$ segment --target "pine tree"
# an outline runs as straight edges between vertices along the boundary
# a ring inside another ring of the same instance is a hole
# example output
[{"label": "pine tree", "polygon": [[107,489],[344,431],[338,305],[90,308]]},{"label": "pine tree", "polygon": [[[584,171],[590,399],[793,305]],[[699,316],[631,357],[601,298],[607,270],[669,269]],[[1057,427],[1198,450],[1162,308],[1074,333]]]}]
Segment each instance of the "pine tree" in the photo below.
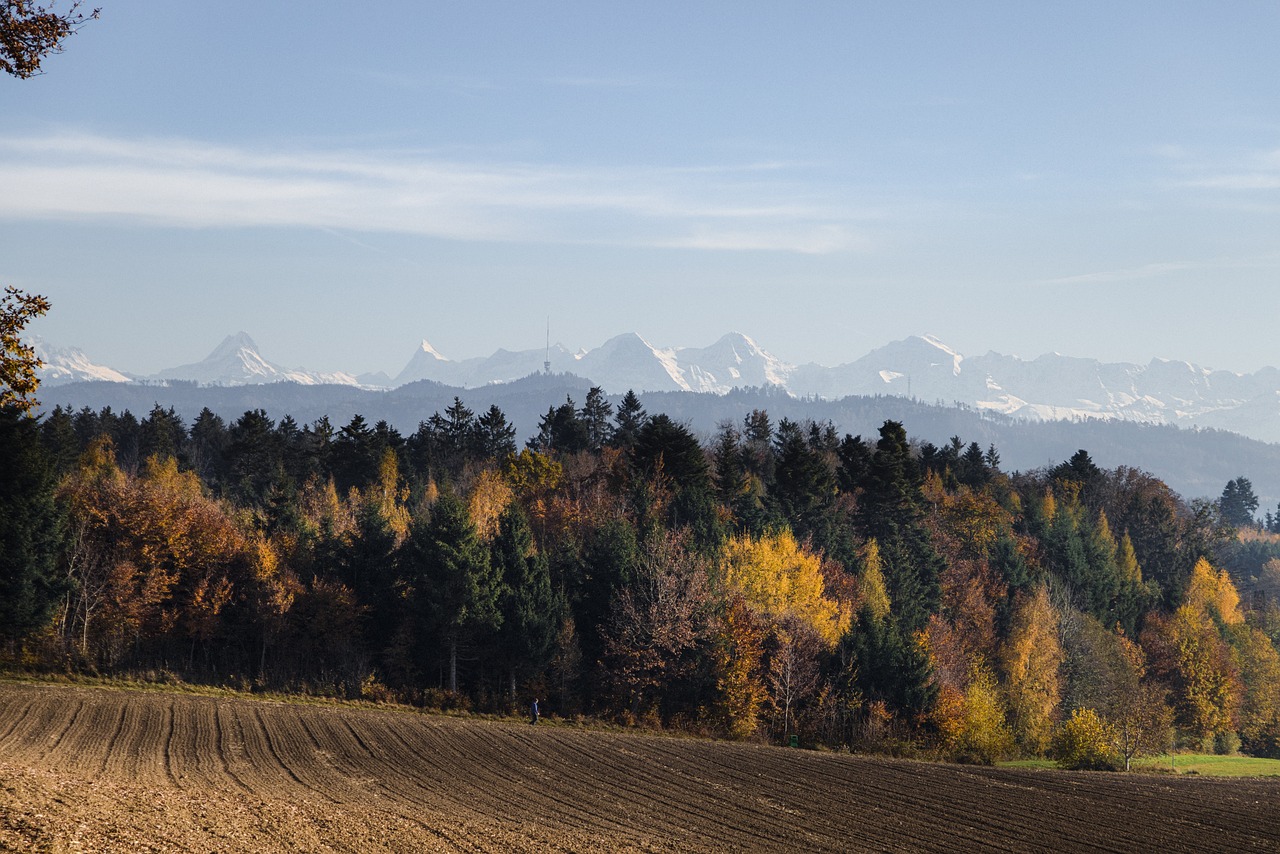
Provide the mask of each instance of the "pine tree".
[{"label": "pine tree", "polygon": [[802,538],[811,537],[822,546],[827,546],[831,537],[832,516],[837,491],[835,474],[827,456],[810,442],[797,424],[784,418],[779,424],[775,440],[776,461],[774,488],[780,510],[797,535]]},{"label": "pine tree", "polygon": [[141,424],[140,453],[143,459],[154,456],[178,458],[184,449],[187,433],[184,423],[172,407],[165,410],[157,403]]},{"label": "pine tree", "polygon": [[[264,410],[259,409],[245,412],[229,429],[225,456],[228,461],[227,488],[230,496],[240,503],[253,507],[265,506],[270,488],[283,468],[283,463],[279,440],[275,433],[275,425]],[[128,468],[122,459],[121,467]]]},{"label": "pine tree", "polygon": [[1255,516],[1259,505],[1259,500],[1254,492],[1251,482],[1243,475],[1226,483],[1218,505],[1224,521],[1237,528],[1251,526],[1256,524]]},{"label": "pine tree", "polygon": [[844,641],[851,655],[851,668],[856,668],[856,685],[866,700],[884,702],[889,708],[908,717],[918,718],[929,711],[937,698],[939,688],[927,653],[912,635],[904,632],[900,623],[894,617],[878,618],[865,606],[859,613],[857,622]]}]

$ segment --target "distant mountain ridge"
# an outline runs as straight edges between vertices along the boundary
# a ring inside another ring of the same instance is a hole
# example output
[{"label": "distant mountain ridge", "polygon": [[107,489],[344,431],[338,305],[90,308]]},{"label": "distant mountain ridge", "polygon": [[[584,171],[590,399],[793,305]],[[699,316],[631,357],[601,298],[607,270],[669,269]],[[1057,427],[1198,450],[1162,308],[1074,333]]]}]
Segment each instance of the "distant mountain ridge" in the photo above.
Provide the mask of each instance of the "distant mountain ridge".
[{"label": "distant mountain ridge", "polygon": [[1155,359],[1145,366],[1050,354],[1028,360],[992,352],[969,359],[932,336],[911,337],[882,346],[855,361],[834,367],[783,362],[743,333],[733,332],[704,348],[657,348],[635,332],[618,335],[592,350],[572,352],[562,345],[522,351],[497,350],[493,355],[452,361],[424,340],[395,377],[287,369],[265,359],[246,333],[229,336],[206,359],[139,378],[91,362],[80,350],[45,347],[42,381],[50,385],[81,380],[168,382],[178,380],[213,386],[231,386],[286,382],[392,388],[424,380],[460,388],[480,388],[545,372],[580,376],[610,393],[687,391],[720,394],[743,388],[776,388],[794,396],[837,400],[850,396],[888,395],[968,407],[1032,421],[1095,419],[1222,429],[1270,442],[1280,442],[1280,370],[1270,366],[1251,374],[1201,368],[1190,363]]}]

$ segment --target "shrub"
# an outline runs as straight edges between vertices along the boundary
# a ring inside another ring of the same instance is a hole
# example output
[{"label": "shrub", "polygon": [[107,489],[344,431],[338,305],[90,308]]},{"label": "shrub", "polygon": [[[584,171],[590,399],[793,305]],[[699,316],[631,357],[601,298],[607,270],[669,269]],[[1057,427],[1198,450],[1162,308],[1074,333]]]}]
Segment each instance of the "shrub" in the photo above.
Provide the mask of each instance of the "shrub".
[{"label": "shrub", "polygon": [[1214,738],[1214,753],[1218,755],[1239,755],[1241,744],[1241,740],[1238,734],[1233,731],[1218,732]]},{"label": "shrub", "polygon": [[1005,712],[993,675],[985,668],[975,667],[968,687],[964,695],[964,707],[957,742],[955,757],[960,762],[989,765],[1009,754],[1014,746],[1014,737],[1005,722]]},{"label": "shrub", "polygon": [[1119,770],[1121,765],[1113,747],[1114,735],[1110,726],[1092,708],[1076,708],[1070,717],[1057,728],[1053,741],[1051,754],[1061,767],[1074,770]]}]

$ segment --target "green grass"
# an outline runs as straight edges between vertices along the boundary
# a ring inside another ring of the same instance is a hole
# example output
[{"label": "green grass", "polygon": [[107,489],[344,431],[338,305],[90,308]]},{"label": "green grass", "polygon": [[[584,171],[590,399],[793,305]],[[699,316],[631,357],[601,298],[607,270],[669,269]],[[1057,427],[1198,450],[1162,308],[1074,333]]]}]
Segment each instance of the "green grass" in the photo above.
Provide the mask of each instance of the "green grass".
[{"label": "green grass", "polygon": [[1014,760],[998,762],[998,766],[1004,768],[1048,769],[1057,769],[1058,765],[1054,760],[1048,759],[1023,759],[1019,760]]},{"label": "green grass", "polygon": [[1167,754],[1162,756],[1138,758],[1134,763],[1135,769],[1145,771],[1174,771],[1178,773],[1193,773],[1204,776],[1245,777],[1280,776],[1280,759],[1271,759],[1246,756],[1224,756],[1208,754],[1176,754],[1171,757]]},{"label": "green grass", "polygon": [[[1195,774],[1201,776],[1232,777],[1257,777],[1280,776],[1280,759],[1270,759],[1245,756],[1224,756],[1209,754],[1179,753],[1171,758],[1168,754],[1151,757],[1141,757],[1134,760],[1133,771],[1145,772]],[[998,763],[1001,768],[1058,769],[1057,764],[1051,759],[1026,759]]]}]

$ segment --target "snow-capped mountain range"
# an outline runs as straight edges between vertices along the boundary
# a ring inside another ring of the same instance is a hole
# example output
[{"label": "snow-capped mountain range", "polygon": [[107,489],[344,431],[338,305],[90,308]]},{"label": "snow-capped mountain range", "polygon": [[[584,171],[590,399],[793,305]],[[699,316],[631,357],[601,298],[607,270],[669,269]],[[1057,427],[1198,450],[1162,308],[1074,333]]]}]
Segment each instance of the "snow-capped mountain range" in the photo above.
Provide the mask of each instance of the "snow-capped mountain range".
[{"label": "snow-capped mountain range", "polygon": [[836,399],[853,395],[901,395],[932,403],[956,404],[1030,420],[1101,419],[1220,428],[1271,442],[1280,441],[1280,370],[1268,367],[1249,375],[1203,368],[1188,363],[1155,359],[1145,366],[1049,354],[1030,360],[991,352],[968,359],[932,336],[908,338],[885,345],[853,362],[833,367],[783,362],[742,333],[731,333],[705,348],[657,348],[633,332],[616,336],[595,349],[573,352],[563,346],[523,351],[499,350],[489,357],[450,360],[424,340],[394,379],[384,374],[354,376],[284,368],[264,358],[248,335],[230,335],[204,360],[139,378],[92,362],[82,351],[35,341],[39,355],[46,363],[40,378],[49,385],[85,380],[166,382],[175,380],[227,386],[289,381],[304,384],[336,384],[388,389],[424,379],[467,389],[512,381],[546,370],[585,377],[609,393],[687,391],[725,394],[735,388],[777,386],[794,395]]}]

